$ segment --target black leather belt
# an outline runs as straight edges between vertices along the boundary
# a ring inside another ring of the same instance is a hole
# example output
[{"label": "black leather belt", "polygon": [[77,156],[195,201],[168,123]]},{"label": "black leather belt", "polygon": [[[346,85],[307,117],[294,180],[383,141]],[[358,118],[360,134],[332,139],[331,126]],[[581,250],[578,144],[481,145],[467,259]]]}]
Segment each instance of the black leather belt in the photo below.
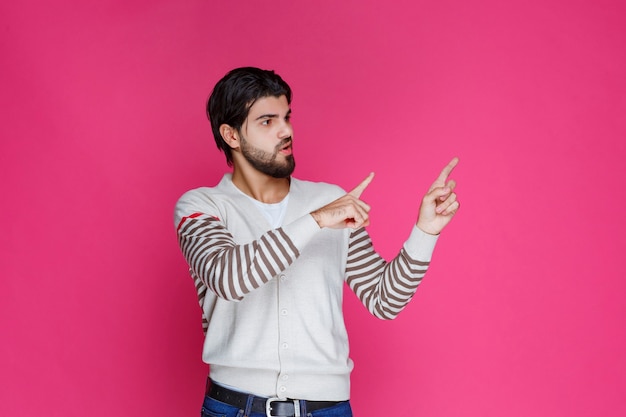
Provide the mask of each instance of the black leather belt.
[{"label": "black leather belt", "polygon": [[[295,400],[281,400],[276,398],[272,398],[253,396],[252,405],[249,412],[254,413],[264,413],[268,416],[292,417],[300,415],[299,405],[305,405],[307,413],[336,405],[340,402],[334,401],[317,401]],[[245,410],[248,402],[249,394],[232,390],[212,382],[207,382],[206,395],[214,399],[240,409]]]}]

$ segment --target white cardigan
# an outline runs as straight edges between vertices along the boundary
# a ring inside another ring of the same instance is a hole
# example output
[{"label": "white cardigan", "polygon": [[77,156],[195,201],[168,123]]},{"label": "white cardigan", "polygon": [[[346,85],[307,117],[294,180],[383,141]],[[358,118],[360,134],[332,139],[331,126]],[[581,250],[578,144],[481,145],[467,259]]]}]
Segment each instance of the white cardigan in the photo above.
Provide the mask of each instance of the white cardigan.
[{"label": "white cardigan", "polygon": [[321,229],[309,213],[344,195],[344,191],[333,185],[291,179],[287,211],[282,228],[271,230],[267,220],[250,199],[235,187],[230,174],[226,174],[215,188],[203,187],[185,193],[176,204],[175,220],[180,246],[187,260],[198,291],[206,335],[203,350],[203,360],[210,365],[211,379],[261,396],[315,400],[339,401],[349,399],[349,375],[353,365],[349,355],[348,339],[342,312],[344,280],[373,315],[383,319],[393,319],[410,300],[427,269],[437,238],[414,227],[398,256],[389,264],[377,254],[365,229]]}]

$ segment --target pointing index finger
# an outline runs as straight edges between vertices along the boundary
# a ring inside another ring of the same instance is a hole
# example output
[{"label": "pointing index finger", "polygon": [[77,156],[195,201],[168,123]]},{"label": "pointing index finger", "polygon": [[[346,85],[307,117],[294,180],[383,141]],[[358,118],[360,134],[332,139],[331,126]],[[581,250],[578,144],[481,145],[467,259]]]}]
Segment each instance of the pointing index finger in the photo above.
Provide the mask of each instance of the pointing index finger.
[{"label": "pointing index finger", "polygon": [[437,179],[438,183],[439,182],[445,183],[448,177],[454,168],[455,168],[459,161],[458,157],[455,157],[445,166]]},{"label": "pointing index finger", "polygon": [[374,172],[371,172],[363,181],[348,193],[349,194],[357,198],[361,198],[360,197],[364,190],[365,190],[372,180],[374,176]]}]

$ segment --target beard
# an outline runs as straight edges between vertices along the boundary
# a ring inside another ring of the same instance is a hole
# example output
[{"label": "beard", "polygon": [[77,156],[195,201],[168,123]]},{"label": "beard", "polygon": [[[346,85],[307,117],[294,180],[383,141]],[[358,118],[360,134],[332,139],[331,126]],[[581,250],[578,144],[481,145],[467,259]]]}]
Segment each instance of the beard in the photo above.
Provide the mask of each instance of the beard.
[{"label": "beard", "polygon": [[292,174],[295,168],[295,160],[293,155],[286,155],[281,163],[278,159],[280,150],[288,143],[292,140],[291,138],[285,139],[276,147],[273,153],[267,152],[248,144],[242,134],[241,139],[241,151],[244,158],[258,171],[274,178],[287,178]]}]

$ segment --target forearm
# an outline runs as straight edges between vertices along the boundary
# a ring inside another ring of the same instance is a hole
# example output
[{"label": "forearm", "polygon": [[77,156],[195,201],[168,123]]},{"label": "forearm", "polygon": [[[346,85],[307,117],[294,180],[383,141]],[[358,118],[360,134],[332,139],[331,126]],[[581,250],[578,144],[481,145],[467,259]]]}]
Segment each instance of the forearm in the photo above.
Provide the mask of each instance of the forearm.
[{"label": "forearm", "polygon": [[425,234],[418,230],[414,230],[397,257],[388,263],[374,251],[371,240],[364,229],[359,229],[351,234],[350,247],[346,269],[347,283],[370,312],[377,317],[383,319],[393,319],[401,312],[411,299],[425,274],[429,265],[436,238]]}]

